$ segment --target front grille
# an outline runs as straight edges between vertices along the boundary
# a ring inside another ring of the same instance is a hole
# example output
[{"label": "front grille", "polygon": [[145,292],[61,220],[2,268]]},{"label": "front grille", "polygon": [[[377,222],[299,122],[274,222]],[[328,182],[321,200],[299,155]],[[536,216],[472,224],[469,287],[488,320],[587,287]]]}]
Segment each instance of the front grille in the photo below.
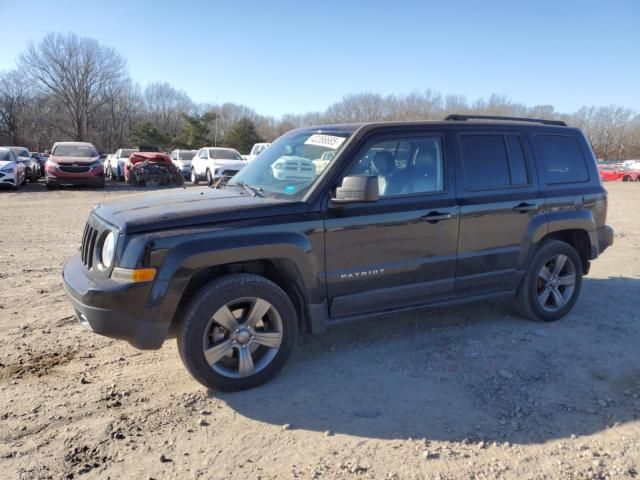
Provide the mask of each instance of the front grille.
[{"label": "front grille", "polygon": [[89,172],[91,167],[90,166],[86,166],[64,165],[59,165],[58,168],[61,171],[67,173],[85,173]]},{"label": "front grille", "polygon": [[93,264],[94,252],[99,231],[93,227],[88,223],[87,223],[85,227],[81,247],[81,256],[82,262],[87,269],[91,269]]}]

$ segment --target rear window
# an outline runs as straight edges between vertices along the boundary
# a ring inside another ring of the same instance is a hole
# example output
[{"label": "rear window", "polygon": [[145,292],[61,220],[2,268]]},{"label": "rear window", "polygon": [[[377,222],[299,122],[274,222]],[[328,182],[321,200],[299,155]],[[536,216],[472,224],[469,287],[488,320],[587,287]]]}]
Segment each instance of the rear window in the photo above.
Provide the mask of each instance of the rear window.
[{"label": "rear window", "polygon": [[544,177],[547,184],[572,183],[583,182],[588,181],[589,177],[584,156],[576,138],[572,136],[562,135],[537,134],[534,138],[544,166]]},{"label": "rear window", "polygon": [[524,155],[519,137],[515,135],[461,135],[461,143],[465,190],[486,190],[528,184],[528,174]]}]

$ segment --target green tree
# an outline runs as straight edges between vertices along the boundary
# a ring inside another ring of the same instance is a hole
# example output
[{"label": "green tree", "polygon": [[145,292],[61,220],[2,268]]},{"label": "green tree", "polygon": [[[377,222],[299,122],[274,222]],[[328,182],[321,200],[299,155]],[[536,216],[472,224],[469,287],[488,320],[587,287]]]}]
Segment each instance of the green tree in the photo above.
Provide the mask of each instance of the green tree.
[{"label": "green tree", "polygon": [[243,117],[232,126],[225,136],[224,143],[230,147],[234,148],[244,154],[248,154],[252,148],[253,144],[263,142],[263,140],[258,133],[252,120],[247,117]]},{"label": "green tree", "polygon": [[199,148],[208,143],[208,139],[210,134],[210,124],[215,121],[216,115],[214,112],[208,112],[202,115],[183,115],[183,120],[185,121],[185,125],[175,138],[173,143],[177,148],[194,149]]},{"label": "green tree", "polygon": [[130,137],[132,145],[138,146],[143,145],[156,145],[162,149],[170,146],[171,140],[167,134],[161,131],[154,125],[150,122],[144,122],[135,126]]}]

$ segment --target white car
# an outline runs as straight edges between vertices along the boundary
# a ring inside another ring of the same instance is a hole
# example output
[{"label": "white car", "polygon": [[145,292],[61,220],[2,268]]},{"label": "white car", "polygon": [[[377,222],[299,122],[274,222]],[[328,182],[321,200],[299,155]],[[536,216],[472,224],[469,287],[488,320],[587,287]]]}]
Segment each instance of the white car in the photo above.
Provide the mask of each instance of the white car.
[{"label": "white car", "polygon": [[20,186],[26,184],[26,177],[24,164],[23,162],[19,162],[12,150],[7,147],[0,147],[0,186],[9,186],[15,190],[18,190]]},{"label": "white car", "polygon": [[206,180],[210,185],[215,178],[224,177],[232,177],[246,165],[247,161],[235,149],[216,147],[204,147],[199,150],[191,162],[191,179],[192,183],[197,184],[201,180]]},{"label": "white car", "polygon": [[287,180],[304,181],[313,180],[316,176],[316,167],[312,160],[304,157],[289,155],[285,155],[276,160],[271,166],[272,173],[274,178],[280,180]]},{"label": "white car", "polygon": [[640,171],[640,160],[628,160],[623,162],[624,167],[634,171]]},{"label": "white car", "polygon": [[181,172],[185,179],[189,179],[191,176],[191,169],[192,161],[197,152],[196,150],[189,150],[177,149],[170,152],[170,157],[173,164],[175,165],[179,172]]},{"label": "white car", "polygon": [[271,144],[272,143],[258,143],[254,144],[249,155],[245,155],[243,156],[247,161],[251,161],[255,159],[258,155],[268,148]]},{"label": "white car", "polygon": [[112,180],[115,179],[124,180],[124,167],[126,162],[131,154],[137,152],[137,149],[118,149],[111,157],[107,166],[105,172],[106,177]]}]

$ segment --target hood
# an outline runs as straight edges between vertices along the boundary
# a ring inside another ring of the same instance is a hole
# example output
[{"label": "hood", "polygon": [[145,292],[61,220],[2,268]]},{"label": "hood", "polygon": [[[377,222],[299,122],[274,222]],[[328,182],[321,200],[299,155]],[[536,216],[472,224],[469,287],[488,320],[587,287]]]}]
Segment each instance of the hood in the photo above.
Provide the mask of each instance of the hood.
[{"label": "hood", "polygon": [[214,159],[215,164],[216,168],[222,167],[237,170],[243,169],[242,168],[247,165],[247,162],[243,160],[223,159]]},{"label": "hood", "polygon": [[287,214],[305,212],[308,206],[301,202],[294,203],[251,195],[236,188],[217,189],[202,187],[196,188],[167,190],[131,195],[100,204],[94,210],[99,217],[117,227],[124,233],[137,233],[175,228],[186,227],[277,215],[282,214],[285,208]]},{"label": "hood", "polygon": [[0,161],[0,169],[1,169],[11,164],[13,164],[16,162],[12,161]]},{"label": "hood", "polygon": [[52,155],[48,158],[53,162],[64,165],[67,164],[76,164],[87,165],[95,162],[99,160],[99,157],[76,157],[56,156]]}]

